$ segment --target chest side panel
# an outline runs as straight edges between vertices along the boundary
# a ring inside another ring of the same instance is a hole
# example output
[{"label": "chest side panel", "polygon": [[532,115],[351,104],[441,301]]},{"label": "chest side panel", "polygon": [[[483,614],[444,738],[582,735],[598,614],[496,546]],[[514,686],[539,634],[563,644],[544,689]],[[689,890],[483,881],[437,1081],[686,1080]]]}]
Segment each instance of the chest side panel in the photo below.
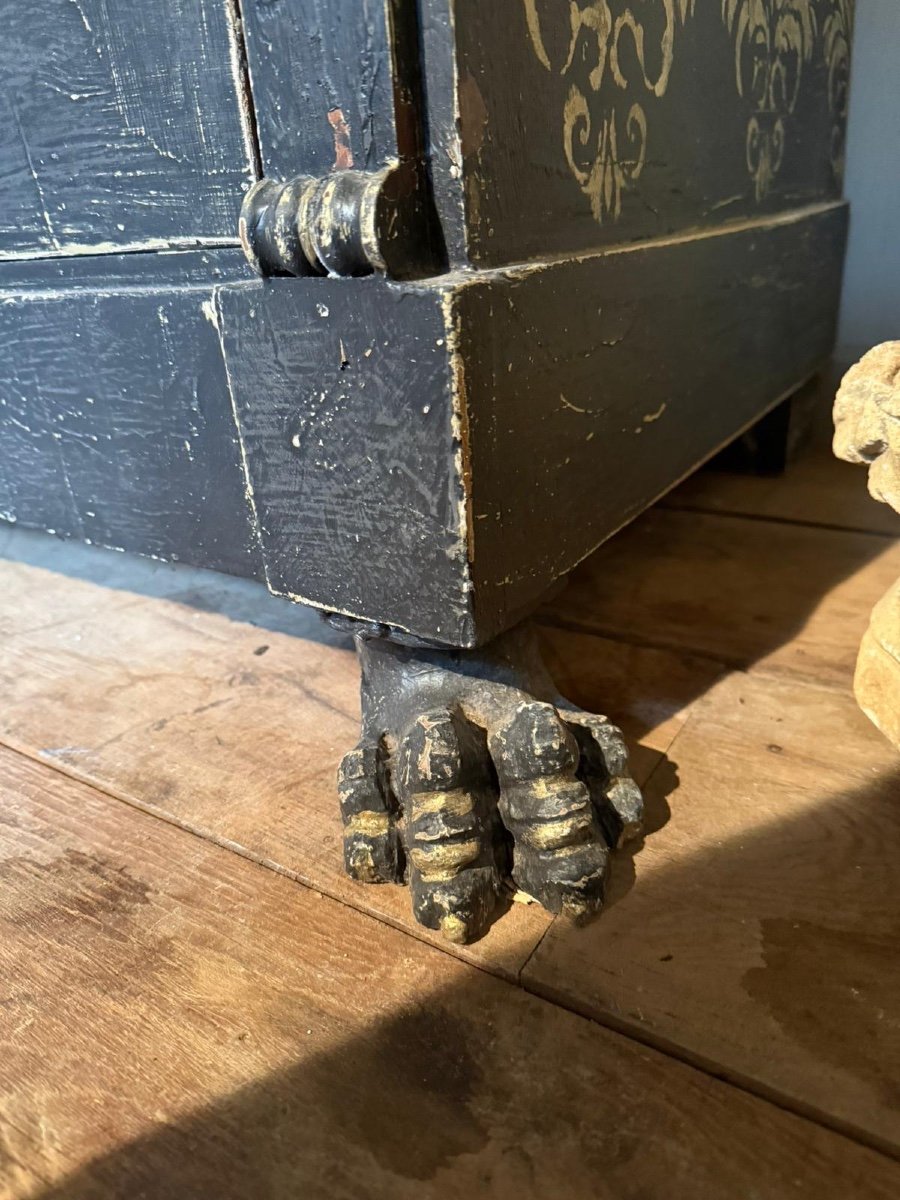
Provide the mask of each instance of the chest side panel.
[{"label": "chest side panel", "polygon": [[645,245],[626,246],[573,260],[500,272],[464,273],[453,300],[457,344],[465,348],[464,376],[471,475],[473,571],[479,629],[484,634],[508,626],[596,547],[812,375],[828,359],[833,343],[848,215],[840,201],[757,223]]},{"label": "chest side panel", "polygon": [[230,0],[32,0],[27,4],[5,4],[0,66],[4,85],[0,93],[0,257],[93,252],[103,250],[235,241],[240,201],[254,174],[250,124],[242,80],[238,34]]},{"label": "chest side panel", "polygon": [[433,166],[438,202],[457,261],[498,265],[762,216],[840,196],[854,0],[567,0],[424,0],[423,28]]},{"label": "chest side panel", "polygon": [[473,639],[461,449],[442,295],[438,288],[419,289],[374,279],[282,279],[221,288],[216,296],[227,370],[268,586],[278,594],[460,646]]}]

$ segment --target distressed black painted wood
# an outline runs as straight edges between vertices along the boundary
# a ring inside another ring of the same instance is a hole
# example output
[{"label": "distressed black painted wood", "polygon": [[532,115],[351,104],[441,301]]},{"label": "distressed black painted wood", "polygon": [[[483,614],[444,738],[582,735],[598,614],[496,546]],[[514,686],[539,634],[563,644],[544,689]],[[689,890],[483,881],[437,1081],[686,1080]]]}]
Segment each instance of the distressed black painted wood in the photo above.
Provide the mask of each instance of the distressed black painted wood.
[{"label": "distressed black painted wood", "polygon": [[524,638],[509,632],[597,545],[800,386],[831,352],[848,220],[841,189],[852,18],[852,0],[645,0],[334,0],[145,0],[37,0],[3,6],[0,160],[0,519],[82,540],[255,577],[279,595],[317,606],[356,631],[366,667],[364,736],[341,772],[349,868],[360,878],[411,877],[418,918],[459,939],[479,934],[510,878],[555,910],[585,915],[601,904],[614,811],[636,832],[641,813],[613,727],[573,711],[539,679]]},{"label": "distressed black painted wood", "polygon": [[493,265],[753,218],[841,196],[853,0],[786,0],[782,3],[741,0],[654,0],[636,5],[610,0],[484,2],[480,0],[421,0],[433,171],[438,202],[454,261]]},{"label": "distressed black painted wood", "polygon": [[256,171],[249,100],[240,64],[240,47],[234,5],[228,0],[36,0],[21,4],[8,0],[2,5],[3,39],[0,49],[0,255],[108,253],[117,250],[232,243],[240,202]]}]

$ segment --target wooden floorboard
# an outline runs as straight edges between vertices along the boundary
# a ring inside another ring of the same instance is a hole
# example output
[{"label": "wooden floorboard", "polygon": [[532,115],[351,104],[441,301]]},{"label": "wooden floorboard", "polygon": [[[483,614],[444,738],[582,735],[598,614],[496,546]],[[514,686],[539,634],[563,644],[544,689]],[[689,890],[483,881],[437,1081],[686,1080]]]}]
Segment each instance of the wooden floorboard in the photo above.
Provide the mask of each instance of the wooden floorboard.
[{"label": "wooden floorboard", "polygon": [[900,574],[900,543],[882,536],[737,517],[655,508],[610,541],[575,571],[568,587],[543,613],[545,619],[601,634],[608,638],[707,656],[722,663],[846,688],[852,679],[858,646],[874,604]]},{"label": "wooden floorboard", "polygon": [[662,508],[733,515],[893,537],[900,536],[900,516],[887,506],[874,501],[866,491],[864,471],[847,463],[834,464],[823,454],[801,459],[794,468],[793,487],[789,490],[783,489],[783,479],[777,476],[745,475],[719,470],[705,470],[694,475],[666,498]]},{"label": "wooden floorboard", "polygon": [[[58,544],[34,547],[37,560],[53,559],[56,571],[29,563],[0,563],[0,622],[7,632],[0,648],[0,686],[8,700],[0,712],[0,740],[144,808],[226,844],[326,892],[416,933],[405,888],[357,886],[344,875],[335,779],[339,757],[357,741],[359,675],[352,646],[308,610],[269,598],[258,585],[132,560],[128,587],[106,586],[105,569],[119,570],[118,556]],[[546,916],[534,907],[518,907],[477,946],[459,951],[514,976],[547,925]],[[72,620],[59,619],[66,594],[72,597]],[[80,569],[84,579],[60,573]],[[36,611],[46,607],[47,623]]]},{"label": "wooden floorboard", "polygon": [[8,751],[0,751],[0,1031],[0,1155],[2,1200],[199,1200],[387,1197],[614,1198],[724,1196],[894,1198],[900,1188],[900,1164],[550,1004],[304,887]]},{"label": "wooden floorboard", "polygon": [[645,791],[650,819],[647,835],[625,871],[620,863],[603,917],[584,930],[554,924],[525,968],[523,983],[541,994],[669,1049],[900,1154],[900,902],[896,868],[900,834],[900,758],[856,707],[851,696],[828,689],[734,672],[698,702]]}]

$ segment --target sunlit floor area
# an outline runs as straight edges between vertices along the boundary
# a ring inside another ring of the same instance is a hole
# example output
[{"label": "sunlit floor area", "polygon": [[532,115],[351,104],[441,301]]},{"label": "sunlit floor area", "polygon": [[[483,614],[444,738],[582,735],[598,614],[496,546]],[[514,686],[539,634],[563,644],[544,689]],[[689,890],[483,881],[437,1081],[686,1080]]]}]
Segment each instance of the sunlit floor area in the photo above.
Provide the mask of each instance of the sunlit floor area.
[{"label": "sunlit floor area", "polygon": [[623,726],[650,814],[644,840],[615,859],[606,911],[583,929],[552,919],[536,905],[513,903],[475,945],[453,947],[414,924],[403,888],[359,886],[344,877],[334,777],[339,758],[358,738],[358,669],[349,641],[310,612],[269,597],[256,585],[8,529],[0,542],[0,1198],[77,1200],[340,1200],[344,1197],[668,1200],[681,1197],[900,1197],[900,757],[858,709],[851,688],[856,652],[874,604],[900,575],[900,518],[867,497],[864,472],[831,458],[825,407],[819,429],[781,478],[702,471],[595,554],[539,618],[548,659],[563,693]]}]

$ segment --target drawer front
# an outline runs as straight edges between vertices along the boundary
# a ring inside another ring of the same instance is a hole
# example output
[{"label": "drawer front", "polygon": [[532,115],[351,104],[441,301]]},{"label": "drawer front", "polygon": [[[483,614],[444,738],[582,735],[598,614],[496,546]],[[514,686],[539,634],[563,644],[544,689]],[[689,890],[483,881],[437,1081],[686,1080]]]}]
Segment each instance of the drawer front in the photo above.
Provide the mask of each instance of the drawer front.
[{"label": "drawer front", "polygon": [[854,0],[476,0],[421,0],[434,179],[440,209],[455,260],[492,266],[772,214],[840,196]]},{"label": "drawer front", "polygon": [[3,6],[4,39],[0,43],[0,257],[79,253],[235,241],[240,202],[255,173],[237,33],[229,0],[8,0]]}]

